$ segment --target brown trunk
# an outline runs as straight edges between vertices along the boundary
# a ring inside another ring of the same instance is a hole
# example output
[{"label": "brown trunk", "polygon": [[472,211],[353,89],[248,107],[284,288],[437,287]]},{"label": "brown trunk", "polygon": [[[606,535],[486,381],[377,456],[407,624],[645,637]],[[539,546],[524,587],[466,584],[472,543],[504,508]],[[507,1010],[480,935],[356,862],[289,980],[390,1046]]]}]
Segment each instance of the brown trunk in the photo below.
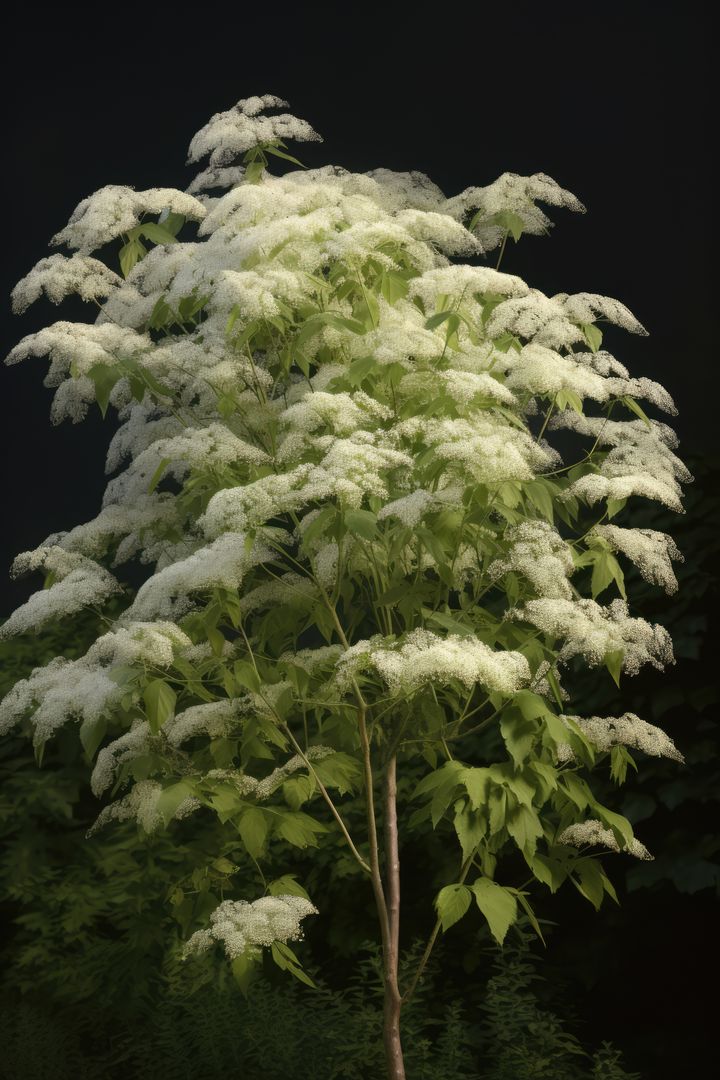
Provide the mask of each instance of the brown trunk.
[{"label": "brown trunk", "polygon": [[384,952],[384,972],[385,998],[383,1034],[388,1080],[406,1080],[400,1033],[401,998],[398,985],[399,930],[400,918],[400,873],[397,819],[396,759],[394,755],[388,763],[385,779],[384,801],[387,931]]}]

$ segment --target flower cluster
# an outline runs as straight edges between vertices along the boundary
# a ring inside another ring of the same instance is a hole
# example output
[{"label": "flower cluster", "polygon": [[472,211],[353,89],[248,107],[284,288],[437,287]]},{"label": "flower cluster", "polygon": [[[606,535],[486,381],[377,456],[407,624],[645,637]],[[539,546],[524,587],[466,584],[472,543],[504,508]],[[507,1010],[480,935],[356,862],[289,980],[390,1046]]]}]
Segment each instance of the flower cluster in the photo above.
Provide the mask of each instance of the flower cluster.
[{"label": "flower cluster", "polygon": [[300,939],[302,935],[301,921],[308,916],[318,913],[318,909],[306,898],[293,895],[263,896],[251,903],[241,900],[225,900],[211,913],[209,927],[194,933],[186,943],[184,949],[184,956],[208,951],[217,942],[221,942],[229,959],[234,959],[242,955],[248,948],[272,945],[275,941],[286,942]]}]

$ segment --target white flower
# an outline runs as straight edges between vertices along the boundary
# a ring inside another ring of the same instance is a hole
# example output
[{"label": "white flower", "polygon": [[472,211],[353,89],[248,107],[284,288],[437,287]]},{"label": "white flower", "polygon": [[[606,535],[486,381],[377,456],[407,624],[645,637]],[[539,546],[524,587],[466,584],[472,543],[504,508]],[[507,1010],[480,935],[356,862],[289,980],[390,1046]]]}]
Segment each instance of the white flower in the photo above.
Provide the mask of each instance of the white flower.
[{"label": "white flower", "polygon": [[142,216],[147,213],[159,215],[165,209],[194,220],[202,220],[206,212],[205,207],[190,194],[170,188],[154,188],[138,192],[131,187],[116,185],[107,185],[81,201],[74,210],[66,227],[53,236],[50,244],[57,246],[62,244],[86,254],[101,247],[139,224]]},{"label": "white flower", "polygon": [[19,554],[14,560],[11,570],[14,577],[37,569],[52,574],[55,580],[50,587],[35,592],[26,603],[17,608],[0,628],[0,639],[38,629],[51,619],[74,613],[92,604],[100,604],[123,588],[110,572],[93,560],[77,553],[68,551],[57,545],[42,545],[36,549]]},{"label": "white flower", "polygon": [[286,107],[288,102],[273,95],[267,95],[242,99],[231,110],[213,115],[208,123],[196,133],[190,144],[187,163],[196,162],[209,154],[210,167],[225,165],[231,162],[236,156],[261,143],[276,140],[294,139],[299,141],[322,140],[307,122],[285,113],[273,116],[259,116],[264,109]]},{"label": "white flower", "polygon": [[301,920],[309,915],[318,914],[318,909],[309,901],[302,897],[286,894],[274,896],[264,896],[251,903],[243,900],[225,900],[210,914],[210,927],[193,934],[184,946],[184,956],[207,951],[216,942],[222,942],[228,959],[234,959],[242,955],[248,948],[272,945],[274,941],[286,942],[302,938]]},{"label": "white flower", "polygon": [[70,258],[57,254],[40,260],[30,272],[16,285],[11,294],[13,310],[20,314],[44,292],[55,305],[71,293],[78,293],[84,301],[105,299],[122,284],[122,279],[99,260],[84,255],[74,255]]},{"label": "white flower", "polygon": [[[586,845],[601,845],[609,848],[614,851],[621,851],[620,847],[612,831],[603,827],[601,822],[594,819],[588,819],[587,821],[569,826],[557,837],[558,843],[579,847]],[[653,860],[652,856],[641,842],[634,838],[622,849],[640,859],[647,860]]]}]

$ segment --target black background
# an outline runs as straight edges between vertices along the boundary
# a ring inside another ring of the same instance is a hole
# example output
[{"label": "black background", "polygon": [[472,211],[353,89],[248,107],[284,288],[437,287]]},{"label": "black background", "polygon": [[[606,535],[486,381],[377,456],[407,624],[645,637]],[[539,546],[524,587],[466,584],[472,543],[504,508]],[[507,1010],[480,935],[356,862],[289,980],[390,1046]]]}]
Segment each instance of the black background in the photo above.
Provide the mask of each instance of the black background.
[{"label": "black background", "polygon": [[[185,167],[186,145],[211,115],[250,95],[272,92],[290,100],[290,111],[312,123],[325,142],[290,147],[310,167],[332,162],[360,172],[377,166],[425,171],[449,196],[472,184],[487,184],[504,171],[548,173],[586,203],[587,215],[550,210],[556,227],[549,238],[527,238],[507,252],[502,269],[519,274],[546,292],[597,292],[622,299],[650,331],[649,338],[624,337],[616,353],[634,373],[663,382],[677,402],[681,453],[717,454],[716,321],[711,295],[711,247],[717,200],[709,155],[715,140],[709,21],[699,4],[554,4],[539,5],[388,4],[385,9],[350,4],[197,8],[184,16],[162,8],[67,9],[54,16],[29,7],[7,27],[3,71],[4,133],[1,332],[3,356],[20,338],[57,318],[94,319],[91,309],[73,300],[56,309],[42,299],[20,318],[10,314],[9,289],[49,252],[48,243],[81,199],[106,183],[186,188],[198,167]],[[28,596],[29,584],[9,581],[7,571],[14,554],[95,515],[105,486],[104,456],[115,422],[92,409],[86,422],[52,427],[48,416],[52,391],[42,387],[47,361],[32,359],[0,371],[4,522],[0,538],[0,613],[7,614]],[[649,975],[634,974],[635,1016],[664,998],[676,1001],[678,1030],[665,1032],[669,1044],[684,1040],[683,1025],[689,1024],[699,1067],[702,1039],[712,1040],[710,998],[700,984],[714,978],[703,956],[718,923],[710,903],[689,912],[681,903],[658,929],[665,939],[644,944],[636,958]],[[583,911],[580,918],[590,936],[594,916]]]}]

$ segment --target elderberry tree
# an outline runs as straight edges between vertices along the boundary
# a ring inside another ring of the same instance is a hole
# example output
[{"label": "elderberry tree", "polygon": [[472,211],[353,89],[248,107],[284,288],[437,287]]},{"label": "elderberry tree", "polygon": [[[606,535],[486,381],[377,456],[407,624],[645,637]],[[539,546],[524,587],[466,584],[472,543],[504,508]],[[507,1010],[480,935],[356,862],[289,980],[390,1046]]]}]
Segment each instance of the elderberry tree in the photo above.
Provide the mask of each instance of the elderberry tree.
[{"label": "elderberry tree", "polygon": [[[613,679],[673,662],[668,632],[629,613],[622,566],[629,559],[647,581],[675,590],[671,560],[682,557],[668,534],[619,525],[627,499],[640,496],[681,512],[680,483],[689,480],[670,429],[640,405],[674,414],[672,399],[657,382],[632,376],[603,346],[601,324],[646,333],[624,304],[593,293],[546,295],[498,268],[509,237],[544,234],[552,224],[537,203],[582,211],[581,203],[549,177],[508,175],[448,198],[423,174],[302,167],[284,141],[320,139],[307,123],[279,110],[288,103],[266,94],[214,116],[190,142],[189,163],[210,160],[185,191],[106,186],[82,201],[53,242],[75,252],[42,259],[12,292],[18,313],[45,293],[54,304],[74,292],[100,310],[90,323],[59,321],[20,341],[6,362],[48,355],[53,421],[82,421],[91,402],[117,409],[120,422],[106,457],[110,479],[98,516],[17,556],[12,572],[43,571],[45,584],[3,624],[2,637],[21,633],[126,593],[125,607],[79,660],[58,656],[17,683],[0,704],[0,732],[25,724],[41,764],[43,746],[64,723],[76,722],[96,795],[112,794],[92,829],[133,817],[144,832],[170,827],[182,844],[183,817],[211,813],[235,827],[257,899],[224,899],[187,941],[187,953],[223,946],[239,983],[246,989],[267,948],[278,966],[311,983],[290,943],[302,937],[302,920],[323,910],[322,897],[309,898],[293,871],[293,850],[317,846],[335,830],[374,897],[382,944],[385,992],[384,1037],[389,1078],[405,1077],[399,1022],[440,931],[448,931],[475,902],[499,945],[522,913],[540,935],[528,886],[557,890],[567,879],[597,908],[614,890],[596,849],[651,858],[626,819],[594,797],[591,771],[603,765],[620,784],[636,751],[683,760],[667,734],[636,716],[588,717],[570,714],[573,674],[582,663]],[[457,836],[457,873],[434,897],[437,919],[418,967],[406,986],[399,986],[400,850],[405,836],[443,827]],[[133,559],[150,570],[136,591],[111,572]],[[425,774],[408,799],[398,799],[398,773],[421,765]],[[271,157],[298,166],[280,177],[268,172]],[[495,269],[481,260],[499,248]]]}]

